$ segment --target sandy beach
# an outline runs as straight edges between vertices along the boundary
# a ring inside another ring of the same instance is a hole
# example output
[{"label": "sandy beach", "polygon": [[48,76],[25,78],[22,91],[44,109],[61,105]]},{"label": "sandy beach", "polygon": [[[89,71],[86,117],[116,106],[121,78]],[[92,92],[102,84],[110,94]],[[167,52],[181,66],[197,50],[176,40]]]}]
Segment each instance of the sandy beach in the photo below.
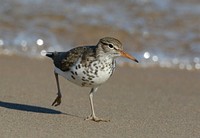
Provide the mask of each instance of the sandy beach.
[{"label": "sandy beach", "polygon": [[50,106],[56,97],[57,90],[53,70],[53,65],[51,59],[33,59],[25,57],[9,56],[0,56],[0,132],[1,138],[10,138],[14,137],[27,138],[72,138],[76,137],[91,138],[101,137],[116,138],[187,138],[196,138],[200,136],[200,71],[190,71],[173,69],[153,68],[142,68],[118,67],[110,80],[99,88],[98,92],[94,96],[95,109],[97,116],[112,120],[108,123],[102,122],[98,123],[90,121],[85,121],[84,118],[90,114],[89,97],[89,88],[82,88],[71,83],[60,77],[61,88],[63,96],[61,105],[57,107]]}]

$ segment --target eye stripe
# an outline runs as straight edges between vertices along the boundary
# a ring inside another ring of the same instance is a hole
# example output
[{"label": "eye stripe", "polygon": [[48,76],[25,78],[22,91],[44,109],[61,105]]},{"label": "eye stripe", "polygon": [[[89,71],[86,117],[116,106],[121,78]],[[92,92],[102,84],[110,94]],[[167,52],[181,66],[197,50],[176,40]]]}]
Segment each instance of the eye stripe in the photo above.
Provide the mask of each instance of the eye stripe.
[{"label": "eye stripe", "polygon": [[104,42],[101,42],[102,44],[107,45],[109,46],[110,49],[111,47],[108,45],[113,45],[112,46],[113,49],[117,50],[119,48],[116,48],[113,44]]},{"label": "eye stripe", "polygon": [[102,44],[107,45],[108,45],[108,43],[102,42]]}]

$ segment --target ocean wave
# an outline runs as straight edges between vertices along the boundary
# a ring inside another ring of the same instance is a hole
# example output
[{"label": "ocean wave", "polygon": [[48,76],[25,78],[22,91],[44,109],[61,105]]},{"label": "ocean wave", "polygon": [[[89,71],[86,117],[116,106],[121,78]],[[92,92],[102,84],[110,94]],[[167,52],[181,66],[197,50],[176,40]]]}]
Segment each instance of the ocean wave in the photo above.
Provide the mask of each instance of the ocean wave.
[{"label": "ocean wave", "polygon": [[[16,1],[0,0],[0,11],[1,15],[0,24],[0,54],[15,54],[36,57],[40,57],[41,51],[66,51],[75,46],[96,44],[101,37],[108,36],[112,36],[118,38],[124,45],[125,49],[140,59],[142,67],[160,66],[161,67],[185,69],[189,70],[196,69],[200,69],[199,54],[200,56],[200,30],[198,26],[200,24],[198,0],[194,0],[191,2],[184,0],[178,0],[174,1],[170,0],[154,0],[150,1],[144,0],[130,0],[122,1],[118,0],[104,1],[68,0],[60,0],[56,1],[50,0],[14,0]],[[124,64],[127,60],[121,60],[120,63]]]}]

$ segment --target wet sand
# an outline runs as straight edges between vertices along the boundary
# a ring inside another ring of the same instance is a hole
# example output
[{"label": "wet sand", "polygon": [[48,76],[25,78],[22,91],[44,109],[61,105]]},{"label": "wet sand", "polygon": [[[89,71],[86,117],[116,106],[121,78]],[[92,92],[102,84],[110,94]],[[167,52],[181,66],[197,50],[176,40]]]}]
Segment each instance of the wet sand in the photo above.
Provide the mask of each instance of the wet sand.
[{"label": "wet sand", "polygon": [[61,88],[63,96],[61,105],[57,107],[52,107],[51,105],[56,96],[56,86],[53,71],[53,65],[51,59],[42,60],[11,56],[0,56],[0,130],[1,138],[14,137],[28,138],[43,137],[53,138],[58,137],[105,137],[118,138],[127,137],[142,138],[144,137],[153,138],[157,137],[162,138],[186,138],[190,137],[195,138],[200,136],[200,71],[188,71],[172,69],[152,68],[141,69],[141,68],[118,67],[110,80],[106,84],[102,85],[98,91],[94,96],[95,109],[97,116],[112,120],[107,123],[102,122],[98,123],[90,121],[84,121],[85,117],[90,114],[90,109],[88,96],[89,88],[82,88],[60,78]]}]

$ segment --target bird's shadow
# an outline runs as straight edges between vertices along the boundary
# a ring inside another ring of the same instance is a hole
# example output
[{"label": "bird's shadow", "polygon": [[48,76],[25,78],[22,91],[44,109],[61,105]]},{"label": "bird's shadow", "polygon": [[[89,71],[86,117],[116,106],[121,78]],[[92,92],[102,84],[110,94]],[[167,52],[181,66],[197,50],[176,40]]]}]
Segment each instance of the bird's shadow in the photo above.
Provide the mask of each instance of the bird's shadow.
[{"label": "bird's shadow", "polygon": [[6,102],[0,101],[0,107],[2,107],[15,110],[30,112],[36,113],[51,114],[60,114],[67,115],[75,117],[81,118],[83,117],[79,117],[79,116],[66,113],[64,113],[60,111],[48,108],[38,106],[30,105],[16,103]]}]

